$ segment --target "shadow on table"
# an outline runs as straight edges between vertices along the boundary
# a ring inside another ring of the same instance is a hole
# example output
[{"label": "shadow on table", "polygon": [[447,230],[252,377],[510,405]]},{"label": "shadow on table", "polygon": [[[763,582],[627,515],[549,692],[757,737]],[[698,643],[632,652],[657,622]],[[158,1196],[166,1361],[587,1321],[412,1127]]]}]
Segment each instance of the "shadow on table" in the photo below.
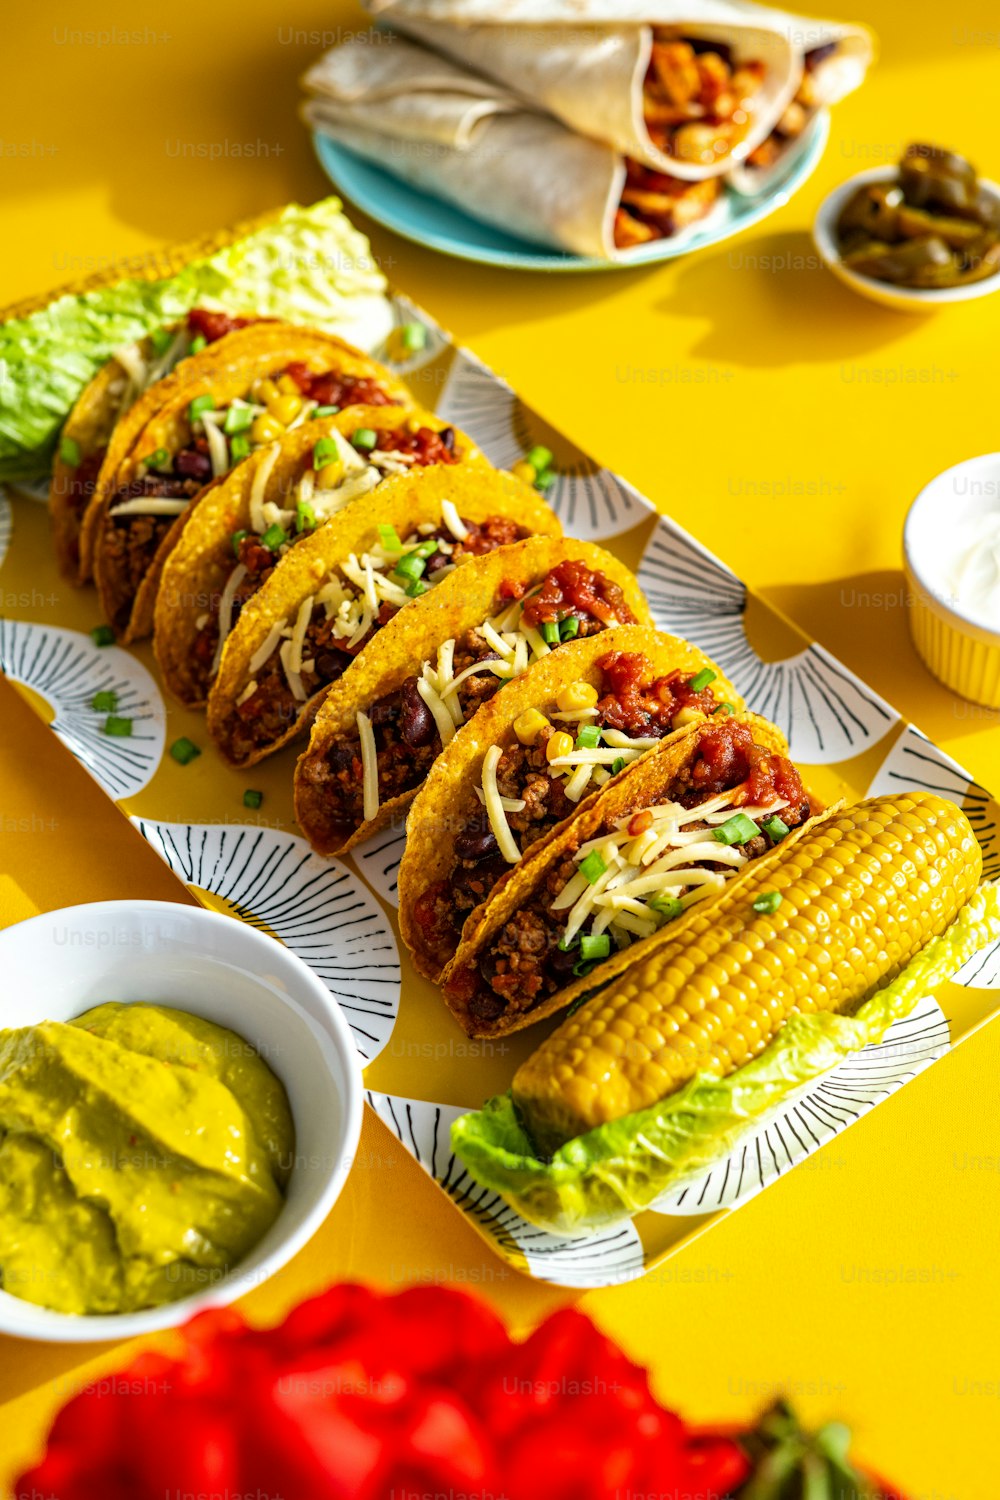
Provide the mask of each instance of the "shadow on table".
[{"label": "shadow on table", "polygon": [[[923,664],[911,641],[907,616],[907,582],[901,569],[886,569],[850,575],[820,583],[780,583],[761,590],[763,596],[808,633],[936,742],[953,741],[990,728],[1000,728],[1000,714],[963,700],[936,681]],[[902,701],[899,690],[901,665],[908,689]]]},{"label": "shadow on table", "polygon": [[849,357],[854,368],[859,355],[897,343],[926,321],[926,314],[905,314],[870,303],[845,287],[826,268],[805,231],[777,231],[752,234],[682,262],[671,292],[653,305],[657,314],[707,321],[709,327],[691,346],[690,356],[739,366],[777,367]]}]

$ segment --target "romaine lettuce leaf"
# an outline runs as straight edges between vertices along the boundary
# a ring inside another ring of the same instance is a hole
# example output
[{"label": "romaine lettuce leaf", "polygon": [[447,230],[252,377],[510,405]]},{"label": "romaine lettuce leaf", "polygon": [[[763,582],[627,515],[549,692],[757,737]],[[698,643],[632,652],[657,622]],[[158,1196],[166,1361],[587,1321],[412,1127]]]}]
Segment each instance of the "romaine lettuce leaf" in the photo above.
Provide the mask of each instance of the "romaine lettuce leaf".
[{"label": "romaine lettuce leaf", "polygon": [[943,935],[931,941],[892,981],[865,1001],[851,1017],[824,1012],[790,1017],[764,1053],[726,1077],[699,1075],[661,1102],[601,1126],[561,1146],[549,1161],[539,1159],[509,1093],[491,1099],[482,1110],[459,1117],[452,1126],[452,1148],[477,1183],[496,1191],[529,1222],[560,1237],[584,1237],[652,1205],[658,1197],[711,1166],[797,1094],[854,1052],[882,1038],[889,1027],[950,978],[978,949],[1000,937],[1000,886],[982,886]]},{"label": "romaine lettuce leaf", "polygon": [[0,482],[28,482],[47,473],[58,431],[85,385],[120,346],[180,317],[197,304],[235,313],[279,317],[332,332],[369,351],[382,342],[392,328],[384,277],[374,263],[367,239],[348,222],[336,197],[306,207],[290,204],[275,221],[163,281],[126,280],[78,295],[66,295],[28,317],[0,325]]}]

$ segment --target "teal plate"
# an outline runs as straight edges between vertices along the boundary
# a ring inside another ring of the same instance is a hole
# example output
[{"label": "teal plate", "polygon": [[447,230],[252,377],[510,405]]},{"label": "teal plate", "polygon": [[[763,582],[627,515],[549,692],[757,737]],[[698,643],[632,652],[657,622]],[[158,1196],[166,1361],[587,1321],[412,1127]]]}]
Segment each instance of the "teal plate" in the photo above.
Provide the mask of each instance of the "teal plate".
[{"label": "teal plate", "polygon": [[521,239],[469,216],[447,202],[423,192],[360,157],[317,131],[314,135],[314,147],[325,172],[338,191],[372,219],[407,239],[454,257],[514,269],[562,272],[625,269],[666,261],[732,237],[779,210],[812,175],[823,153],[829,134],[829,115],[824,111],[817,114],[790,157],[786,172],[766,192],[754,197],[741,196],[728,189],[721,203],[702,224],[673,238],[637,247],[625,261],[615,261],[572,255]]}]

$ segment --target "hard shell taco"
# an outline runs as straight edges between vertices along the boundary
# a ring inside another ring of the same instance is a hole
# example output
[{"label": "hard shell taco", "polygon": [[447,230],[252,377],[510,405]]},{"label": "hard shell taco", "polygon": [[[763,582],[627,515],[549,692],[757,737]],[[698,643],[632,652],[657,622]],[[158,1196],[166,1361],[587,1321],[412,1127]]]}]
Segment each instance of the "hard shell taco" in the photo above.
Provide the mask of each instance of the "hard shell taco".
[{"label": "hard shell taco", "polygon": [[295,769],[295,807],[299,823],[316,850],[329,855],[346,850],[397,816],[413,799],[440,752],[462,734],[479,707],[503,687],[570,640],[600,633],[622,624],[651,623],[646,603],[630,571],[601,548],[577,541],[537,538],[497,551],[447,578],[419,608],[392,622],[377,651],[368,654],[328,695],[316,719],[309,746]]},{"label": "hard shell taco", "polygon": [[615,777],[547,840],[538,854],[499,887],[476,924],[468,928],[442,980],[448,1006],[470,1035],[494,1037],[544,1019],[634,963],[645,944],[697,902],[715,898],[748,862],[767,852],[810,815],[813,806],[777,727],[746,713],[701,719],[678,730]]},{"label": "hard shell taco", "polygon": [[182,535],[165,563],[154,610],[154,647],[165,683],[179,699],[191,707],[204,705],[228,636],[250,598],[270,578],[280,561],[324,524],[383,482],[432,465],[487,464],[477,448],[463,433],[433,415],[412,408],[358,406],[305,424],[254,454],[196,500]]},{"label": "hard shell taco", "polygon": [[635,626],[623,626],[570,644],[543,659],[489,702],[436,760],[408,816],[406,850],[398,873],[400,930],[419,971],[436,981],[457,950],[463,931],[474,931],[489,899],[506,879],[519,879],[528,860],[544,852],[547,838],[627,765],[697,718],[734,713],[744,707],[734,688],[700,650],[673,636]]},{"label": "hard shell taco", "polygon": [[[518,479],[485,466],[439,465],[391,479],[292,549],[240,613],[238,623],[228,635],[208,701],[208,729],[224,756],[235,765],[251,765],[306,730],[324,693],[351,668],[352,681],[359,681],[360,663],[372,660],[371,641],[380,636],[374,654],[380,663],[403,657],[408,650],[410,618],[415,608],[444,589],[450,598],[454,574],[491,552],[531,536],[559,537],[560,523],[536,492]],[[381,639],[391,625],[395,633]]]},{"label": "hard shell taco", "polygon": [[127,642],[151,633],[156,592],[162,568],[189,515],[191,501],[257,450],[311,417],[350,405],[409,404],[407,387],[378,364],[331,335],[269,321],[229,335],[223,342],[184,362],[165,402],[160,385],[152,387],[128,415],[130,424],[142,420],[141,430],[121,462],[105,461],[84,520],[82,543],[85,555],[92,549],[94,570],[106,619]]}]

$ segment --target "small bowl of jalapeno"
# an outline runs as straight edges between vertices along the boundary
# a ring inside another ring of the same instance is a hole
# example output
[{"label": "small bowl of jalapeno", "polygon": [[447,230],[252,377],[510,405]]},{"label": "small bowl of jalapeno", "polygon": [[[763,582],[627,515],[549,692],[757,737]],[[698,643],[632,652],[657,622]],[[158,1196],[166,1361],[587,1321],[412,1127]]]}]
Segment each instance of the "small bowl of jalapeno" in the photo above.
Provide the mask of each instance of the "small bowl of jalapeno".
[{"label": "small bowl of jalapeno", "polygon": [[814,224],[814,242],[824,262],[845,285],[880,304],[908,311],[920,311],[981,297],[1000,290],[1000,186],[978,176],[972,164],[952,150],[924,144],[908,145],[898,165],[879,166],[856,175],[833,191],[821,205]]}]

